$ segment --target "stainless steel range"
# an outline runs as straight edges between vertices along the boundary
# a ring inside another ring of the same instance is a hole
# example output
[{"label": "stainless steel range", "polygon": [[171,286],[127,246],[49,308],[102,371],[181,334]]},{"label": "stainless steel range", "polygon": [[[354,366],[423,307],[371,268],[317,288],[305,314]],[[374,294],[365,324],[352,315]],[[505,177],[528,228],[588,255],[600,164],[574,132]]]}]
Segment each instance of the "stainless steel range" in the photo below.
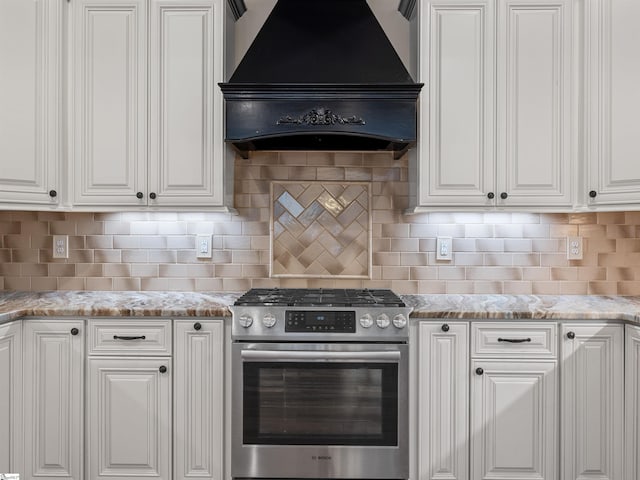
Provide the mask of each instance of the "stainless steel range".
[{"label": "stainless steel range", "polygon": [[283,478],[408,479],[408,317],[411,310],[399,297],[389,290],[263,289],[252,289],[237,300],[232,308],[233,315],[232,334],[233,339],[232,474],[233,478]]}]

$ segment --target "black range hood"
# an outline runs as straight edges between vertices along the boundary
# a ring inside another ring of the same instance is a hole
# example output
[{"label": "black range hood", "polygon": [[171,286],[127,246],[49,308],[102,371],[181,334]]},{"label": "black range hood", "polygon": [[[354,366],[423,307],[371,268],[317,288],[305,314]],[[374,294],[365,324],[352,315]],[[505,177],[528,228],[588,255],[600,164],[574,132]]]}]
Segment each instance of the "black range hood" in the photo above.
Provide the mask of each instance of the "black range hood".
[{"label": "black range hood", "polygon": [[416,142],[417,122],[416,102],[422,85],[413,81],[365,0],[279,0],[229,81],[220,85],[226,101],[226,141],[232,143],[246,159],[250,150],[393,150],[397,159]]}]

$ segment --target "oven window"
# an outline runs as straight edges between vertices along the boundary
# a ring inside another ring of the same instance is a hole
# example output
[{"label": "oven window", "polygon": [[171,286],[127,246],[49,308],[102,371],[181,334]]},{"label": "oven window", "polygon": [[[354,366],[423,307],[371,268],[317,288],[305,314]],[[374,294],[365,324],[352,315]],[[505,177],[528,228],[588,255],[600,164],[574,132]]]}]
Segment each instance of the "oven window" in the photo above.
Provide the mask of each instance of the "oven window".
[{"label": "oven window", "polygon": [[243,370],[243,434],[244,444],[313,445],[370,445],[397,446],[398,412],[398,364],[341,363],[333,364],[245,362]]}]

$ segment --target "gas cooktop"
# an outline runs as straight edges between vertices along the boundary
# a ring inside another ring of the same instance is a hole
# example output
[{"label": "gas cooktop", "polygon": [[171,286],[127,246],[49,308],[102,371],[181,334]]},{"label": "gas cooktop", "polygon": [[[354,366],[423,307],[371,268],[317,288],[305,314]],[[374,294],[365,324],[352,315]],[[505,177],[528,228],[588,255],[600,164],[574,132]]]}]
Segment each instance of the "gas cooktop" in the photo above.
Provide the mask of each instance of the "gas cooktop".
[{"label": "gas cooktop", "polygon": [[406,307],[405,303],[391,290],[383,289],[290,289],[270,288],[264,289],[256,288],[248,291],[236,300],[234,305],[239,306],[312,306],[335,307]]}]

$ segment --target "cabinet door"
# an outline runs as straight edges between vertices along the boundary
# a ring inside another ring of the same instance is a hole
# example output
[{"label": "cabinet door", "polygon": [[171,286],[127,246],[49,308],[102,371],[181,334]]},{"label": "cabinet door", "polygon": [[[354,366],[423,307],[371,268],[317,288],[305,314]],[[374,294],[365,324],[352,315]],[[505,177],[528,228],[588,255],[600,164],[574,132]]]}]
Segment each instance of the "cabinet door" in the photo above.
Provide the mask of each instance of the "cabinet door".
[{"label": "cabinet door", "polygon": [[423,205],[478,206],[494,204],[495,200],[489,199],[486,194],[494,191],[495,170],[494,135],[494,2],[490,0],[444,0],[440,1],[423,1],[419,10],[420,20],[419,48],[420,80],[426,84],[421,94],[420,109],[420,134],[419,151],[420,163],[418,204]]},{"label": "cabinet door", "polygon": [[25,477],[29,479],[36,477],[40,479],[72,479],[79,480],[83,478],[83,408],[84,322],[80,320],[24,320],[24,439]]},{"label": "cabinet door", "polygon": [[561,416],[562,420],[561,459],[562,480],[593,478],[603,480],[621,480],[623,468],[623,423],[624,409],[623,362],[624,358],[623,325],[564,324],[562,328],[561,352],[562,356],[562,395]]},{"label": "cabinet door", "polygon": [[434,480],[445,478],[452,480],[468,480],[468,444],[469,432],[468,421],[469,401],[468,376],[469,367],[468,354],[469,322],[442,324],[444,323],[420,322],[419,327],[418,382],[418,417],[419,421],[418,444],[418,478]]},{"label": "cabinet door", "polygon": [[156,198],[148,203],[160,205],[221,205],[223,201],[223,163],[222,94],[216,83],[223,81],[223,35],[224,3],[219,0],[151,0],[150,67],[150,138],[149,191],[156,194]]},{"label": "cabinet door", "polygon": [[[94,480],[102,479],[121,480],[125,478],[140,477],[169,480],[171,472],[171,358],[112,358],[90,357],[89,362],[87,405],[88,458],[88,477]],[[164,373],[160,371],[163,366],[167,368]]]},{"label": "cabinet door", "polygon": [[585,109],[587,146],[585,152],[589,160],[588,190],[595,192],[597,196],[589,199],[590,205],[637,203],[640,199],[640,126],[637,117],[640,107],[640,56],[637,51],[640,40],[640,3],[636,0],[588,0],[585,4],[585,22],[586,26],[585,51],[587,60]]},{"label": "cabinet door", "polygon": [[23,436],[22,411],[22,364],[21,360],[22,350],[22,323],[18,321],[0,326],[0,472],[7,472],[19,473],[23,472],[22,465],[22,440]]},{"label": "cabinet door", "polygon": [[555,479],[557,474],[556,452],[558,431],[557,408],[558,401],[557,386],[557,361],[501,360],[480,360],[472,360],[471,403],[471,476],[472,480],[504,478],[509,480],[530,479]]},{"label": "cabinet door", "polygon": [[224,320],[176,320],[174,324],[175,339],[174,412],[174,480],[194,478],[216,480],[223,480],[223,463],[224,373]]},{"label": "cabinet door", "polygon": [[59,164],[61,144],[62,106],[62,44],[65,3],[57,0],[1,0],[0,5],[0,195],[2,202],[15,203],[57,205],[59,196],[50,196],[49,191],[60,192]]},{"label": "cabinet door", "polygon": [[[74,148],[73,155],[74,169],[75,205],[146,205],[147,119],[147,2],[143,0],[79,0],[73,3],[74,13],[73,37],[74,53],[73,61],[74,77]],[[143,195],[140,200],[136,196],[139,191]]]},{"label": "cabinet door", "polygon": [[572,50],[572,0],[554,0],[547,2],[536,0],[500,0],[498,4],[497,73],[497,119],[498,205],[511,206],[526,206],[545,205],[568,206],[572,205],[572,153],[573,149],[572,116],[573,68],[575,60]]},{"label": "cabinet door", "polygon": [[625,365],[625,430],[625,445],[626,467],[625,480],[637,480],[640,476],[640,327],[628,325],[626,326]]}]

